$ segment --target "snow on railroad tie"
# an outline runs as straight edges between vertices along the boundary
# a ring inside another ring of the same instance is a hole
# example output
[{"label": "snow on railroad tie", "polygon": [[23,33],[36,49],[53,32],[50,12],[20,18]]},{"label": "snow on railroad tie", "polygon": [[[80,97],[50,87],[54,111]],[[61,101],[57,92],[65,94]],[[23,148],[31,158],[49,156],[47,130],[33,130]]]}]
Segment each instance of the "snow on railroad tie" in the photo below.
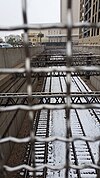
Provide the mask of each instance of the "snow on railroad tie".
[{"label": "snow on railroad tie", "polygon": [[42,142],[41,145],[38,141],[35,145],[35,150],[37,147],[37,149],[41,148],[44,149],[45,147],[45,146]]},{"label": "snow on railroad tie", "polygon": [[40,128],[37,130],[37,133],[41,132],[42,133],[46,133],[46,129]]},{"label": "snow on railroad tie", "polygon": [[45,138],[45,134],[38,133],[37,136],[40,137]]},{"label": "snow on railroad tie", "polygon": [[45,145],[42,146],[44,147],[38,147],[36,148],[35,146],[35,152],[36,150],[35,154],[36,154],[41,151],[41,152],[45,151]]},{"label": "snow on railroad tie", "polygon": [[38,126],[38,129],[42,130],[41,129],[45,130],[46,129],[46,125],[42,124]]},{"label": "snow on railroad tie", "polygon": [[39,149],[34,149],[36,150],[35,155],[36,155],[40,154],[38,155],[42,154],[40,155],[44,154],[44,152],[45,150],[41,148],[37,148]]},{"label": "snow on railroad tie", "polygon": [[[66,134],[66,129],[65,124],[66,126],[65,112],[61,110],[51,110],[50,113],[50,123],[49,121],[50,128],[49,133],[49,137],[56,136],[64,137]],[[53,166],[60,165],[65,163],[65,143],[59,142],[60,141],[56,141],[54,142],[49,142],[48,145],[48,156],[47,154],[48,164],[49,164]],[[85,141],[75,141],[74,144],[75,153],[77,158],[78,165],[84,165],[92,163],[91,157],[87,146]],[[90,112],[85,110],[77,110],[77,112],[80,117],[81,122],[85,130],[86,136],[91,136],[90,131],[88,127],[88,125],[92,127],[94,131],[94,132],[98,134],[97,131],[98,124],[95,128],[95,123],[93,123],[93,117],[91,117]],[[47,110],[42,110],[40,116],[37,131],[36,136],[42,137],[46,137],[47,119]],[[79,137],[84,135],[80,126],[77,117],[77,113],[76,115],[75,110],[71,110],[71,125],[72,137],[75,136]],[[45,144],[46,143],[39,142],[35,142],[35,150],[36,166],[39,166],[44,164]],[[64,178],[65,176],[65,170],[57,171],[49,170],[48,168],[46,178]],[[84,170],[79,170],[81,178],[96,178],[96,173],[94,169],[82,169]],[[59,79],[53,77],[52,80],[51,91],[54,92],[61,92],[60,83],[59,84]],[[70,162],[75,165],[75,156],[73,151],[72,144],[70,144]],[[69,174],[69,178],[78,178],[77,171],[78,170],[70,169]],[[67,89],[64,89],[66,87],[65,80],[61,78],[62,86],[65,93]],[[37,174],[37,177],[43,177],[43,170],[39,170],[36,174]],[[47,93],[49,89],[50,77],[47,81],[46,87],[46,91]],[[73,82],[72,87],[72,91],[78,91],[78,89]],[[80,85],[82,89],[84,89],[82,85],[81,83]],[[79,84],[80,81],[77,79]]]},{"label": "snow on railroad tie", "polygon": [[97,176],[95,170],[91,169],[85,169],[81,171],[80,170],[81,176],[81,178],[96,178]]}]

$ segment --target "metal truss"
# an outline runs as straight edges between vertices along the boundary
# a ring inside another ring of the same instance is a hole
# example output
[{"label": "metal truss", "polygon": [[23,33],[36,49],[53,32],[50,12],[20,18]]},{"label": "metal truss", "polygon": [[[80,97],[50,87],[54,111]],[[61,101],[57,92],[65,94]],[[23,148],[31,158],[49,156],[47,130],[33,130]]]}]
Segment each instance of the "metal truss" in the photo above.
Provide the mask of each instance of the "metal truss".
[{"label": "metal truss", "polygon": [[[31,63],[32,67],[42,67],[57,66],[66,66],[67,64],[67,57],[63,55],[61,56],[59,56],[58,54],[53,56],[51,55],[46,55],[38,56],[37,58],[32,60]],[[71,66],[80,66],[85,65],[83,66],[88,66],[95,65],[93,66],[100,65],[100,56],[98,55],[88,55],[90,54],[79,55],[73,54],[73,57],[71,62]]]},{"label": "metal truss", "polygon": [[[32,93],[32,101],[34,105],[41,104],[64,104],[66,102],[67,98],[66,93],[62,92],[64,93],[35,93],[36,92]],[[18,105],[28,105],[28,97],[27,93],[1,93],[0,96],[0,104],[1,108],[3,106],[12,106],[17,104]],[[100,92],[94,92],[96,93],[92,92],[77,93],[72,92],[70,96],[71,103],[74,104],[100,104]],[[38,101],[37,103],[35,99],[39,100]]]}]

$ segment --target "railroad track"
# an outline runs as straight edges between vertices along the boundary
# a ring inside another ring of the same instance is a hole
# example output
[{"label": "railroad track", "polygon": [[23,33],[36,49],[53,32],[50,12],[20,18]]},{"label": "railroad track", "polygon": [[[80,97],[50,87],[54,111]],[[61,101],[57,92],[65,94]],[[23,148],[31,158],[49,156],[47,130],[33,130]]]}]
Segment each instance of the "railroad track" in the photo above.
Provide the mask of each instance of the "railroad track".
[{"label": "railroad track", "polygon": [[[94,153],[92,151],[91,147],[89,143],[84,141],[78,141],[76,142],[72,142],[72,144],[70,144],[70,162],[72,162],[72,164],[79,165],[77,166],[84,164],[88,164],[86,165],[92,164],[96,164],[95,158],[94,157]],[[70,136],[72,137],[76,137],[74,136],[80,137],[84,136],[85,137],[87,136],[85,132],[84,126],[81,120],[82,119],[80,114],[79,114],[77,110],[72,110],[71,113],[71,127]],[[97,174],[98,173],[94,170],[96,169],[91,169],[77,170],[73,170],[71,169],[69,173],[69,177],[73,177],[74,176],[76,178],[90,177],[96,178]],[[77,89],[80,89],[81,93],[83,89],[84,86],[84,89],[89,91],[89,89],[87,89],[87,87],[82,81],[79,77],[75,77],[74,79],[75,84],[77,85]],[[59,76],[60,88],[61,86],[61,91],[64,92],[63,90],[64,86],[63,85],[60,77]],[[81,82],[82,87],[81,88],[79,83],[78,85],[78,79]],[[65,84],[66,82],[66,78],[64,78],[63,81],[65,80]],[[76,81],[75,78],[76,78],[77,78]]]},{"label": "railroad track", "polygon": [[[70,157],[74,164],[75,163],[77,165],[88,164],[86,165],[92,164],[96,164],[95,154],[91,148],[91,144],[90,144],[86,141],[76,141],[78,142],[73,142],[71,146],[71,155]],[[71,137],[75,136],[80,137],[85,136],[85,137],[87,136],[85,132],[84,126],[82,122],[82,114],[80,114],[81,112],[77,110],[73,111],[72,110],[72,114],[74,119],[71,119]],[[75,170],[74,173],[76,178],[85,177],[93,177],[93,178],[97,177],[97,173],[95,169],[85,169],[83,170],[77,170],[75,174]],[[74,81],[77,86],[78,90],[82,92],[86,91],[88,92],[90,91],[83,81],[79,77],[75,78],[77,77],[73,78]],[[95,116],[94,121],[98,120],[99,124],[100,122],[100,120],[97,114],[96,113],[93,109],[91,109]],[[90,113],[90,110],[86,111]],[[88,98],[87,99],[88,101]]]},{"label": "railroad track", "polygon": [[[0,134],[2,138],[9,136],[16,136],[17,132],[19,132],[21,126],[23,121],[26,116],[26,111],[23,111],[17,110],[13,112],[0,112]],[[8,93],[17,93],[21,92],[22,93],[26,91],[26,85],[27,87],[26,79],[24,78],[17,77],[15,78],[16,77],[12,78],[2,86],[0,92],[1,92],[1,96],[3,92]],[[6,157],[5,155],[5,160],[6,162],[8,158],[10,153],[9,154],[9,149],[11,153],[13,145],[13,143],[11,144],[5,144],[5,147],[4,144],[2,146],[6,148],[7,146],[7,149],[4,149],[4,155],[8,154],[7,155]],[[0,104],[3,105],[3,102],[5,107],[9,105],[11,104],[9,103],[13,104],[12,103],[11,99],[7,98],[9,99],[4,98],[6,99],[0,99]],[[20,103],[20,99],[16,98],[14,100],[14,104],[18,104],[19,101]],[[33,78],[32,82],[33,86],[33,92],[34,90],[34,84],[36,79]],[[21,104],[24,104],[25,100],[23,98],[23,103]],[[15,125],[13,124],[17,123],[16,128]],[[15,127],[15,131],[14,131],[13,127],[14,128]],[[17,161],[17,158],[16,159]]]},{"label": "railroad track", "polygon": [[[51,142],[48,143],[44,142],[39,142],[35,141],[35,143],[29,143],[27,146],[25,156],[24,163],[33,167],[36,166],[36,167],[41,165],[48,164],[52,166],[61,165],[61,164],[65,164],[65,151],[65,143]],[[66,111],[64,110],[42,110],[38,111],[34,114],[33,129],[36,137],[45,138],[55,136],[65,137],[66,135],[66,122],[67,124],[66,115]],[[79,166],[79,165],[88,164],[96,164],[98,155],[95,156],[95,152],[93,148],[92,144],[89,143],[84,141],[79,141],[75,142],[70,143],[70,161],[71,163]],[[75,136],[80,137],[92,136],[91,133],[89,134],[85,125],[86,124],[79,110],[71,110],[71,129],[70,136],[73,137]],[[61,94],[66,92],[66,87],[67,83],[65,75],[63,75],[59,77],[54,77],[51,73],[51,76],[45,78],[42,91],[41,92],[51,93],[51,94],[56,92]],[[70,169],[69,174],[70,178],[72,177],[77,178],[96,178],[97,174],[96,170],[94,169],[74,170]],[[48,178],[53,176],[54,178],[59,177],[63,178],[65,174],[65,170],[61,170],[57,171],[49,170],[45,167],[43,170],[37,171],[35,176],[38,178]],[[82,81],[79,77],[72,77],[71,88],[72,92],[74,89],[76,93],[81,92],[89,92],[88,88],[87,87]],[[35,173],[29,171],[25,169],[22,169],[18,174],[23,177],[26,178],[33,178]],[[93,119],[91,116],[91,121],[92,119],[97,125],[97,129],[100,122],[100,120],[98,115],[95,110],[91,109],[90,109],[86,112],[91,115],[93,114],[96,117]],[[43,100],[39,99],[36,104],[43,102],[42,104],[44,104]],[[35,154],[35,164],[33,161],[33,151]],[[48,103],[52,100],[54,100],[54,98],[49,98],[47,102]],[[66,99],[63,98],[63,102],[66,102]],[[88,98],[83,98],[88,102]],[[59,104],[60,100],[55,104]],[[97,151],[97,147],[96,145],[96,149]]]},{"label": "railroad track", "polygon": [[[82,81],[80,77],[73,77],[73,79],[78,89],[80,92],[90,92],[91,90],[88,88],[88,86],[86,86],[86,84],[83,82]],[[94,115],[95,116],[95,122],[98,122],[100,124],[100,117],[99,116],[100,116],[100,114],[97,109],[89,109],[89,112],[90,112],[91,116]],[[84,99],[87,101],[87,103],[89,103],[89,100],[88,97]],[[75,78],[76,78],[76,81],[75,81]],[[77,84],[78,82],[79,84]],[[80,86],[82,86],[80,87]],[[81,88],[82,87],[82,88]]]},{"label": "railroad track", "polygon": [[[35,113],[33,124],[33,127],[35,134],[37,137],[46,138],[49,136],[49,125],[50,115],[50,111],[46,110],[42,110]],[[36,142],[35,140],[35,166],[43,165],[43,164],[47,163],[48,155],[48,143],[42,142]],[[29,164],[27,165],[33,166],[32,154],[33,152],[32,148],[32,144],[30,142],[27,146],[26,153],[25,157],[24,164]],[[23,176],[24,178],[33,177],[33,172],[28,171],[23,169],[19,174]],[[46,173],[46,169],[42,169],[44,170],[41,170],[37,172],[36,171],[36,176],[39,177],[46,177],[47,171]],[[45,78],[44,83],[42,88],[42,92],[48,88],[48,85],[46,85],[47,79],[48,78]],[[49,93],[51,90],[51,85],[49,85]]]},{"label": "railroad track", "polygon": [[[58,113],[57,115],[56,111],[54,111],[43,110],[36,113],[36,114],[33,127],[35,131],[35,135],[38,137],[42,138],[46,138],[52,136],[61,136],[61,135],[65,136],[65,117],[66,119],[65,111],[57,111]],[[65,148],[65,144],[52,143],[52,142],[48,143],[42,142],[35,142],[35,165],[36,167],[42,165],[46,164],[53,165],[64,163],[65,163],[65,158],[64,160],[65,154],[65,150],[63,153],[62,160],[56,157],[58,156],[57,146],[62,147],[62,150],[66,149]],[[78,141],[71,144],[70,145],[70,160],[73,164],[77,165],[88,164],[96,164],[97,159],[96,161],[94,154],[93,149],[91,149],[91,145],[87,142],[83,141]],[[65,77],[51,77],[53,76],[46,78],[44,86],[42,92],[47,92],[52,93],[55,91],[60,93],[62,92],[66,92],[66,82],[67,82]],[[72,110],[71,113],[71,137],[77,136],[78,137],[87,136],[87,134],[85,130],[84,125],[81,120],[81,115],[80,115],[78,110]],[[74,178],[81,178],[85,177],[96,178],[97,174],[97,173],[94,169],[74,170],[71,169],[69,173],[70,178],[74,175]],[[62,170],[56,172],[52,170],[47,170],[46,168],[36,172],[36,177],[41,177],[45,178],[50,176],[59,177],[64,177],[64,173],[66,173]],[[73,85],[77,88],[76,90],[81,92],[85,92],[89,91],[87,87],[82,81],[79,77],[73,77],[72,80]],[[29,143],[27,147],[27,149],[24,164],[27,164],[33,166],[33,163],[31,159],[32,152],[31,147],[31,143]],[[20,173],[24,178],[33,177],[33,172],[30,172],[23,169]],[[57,120],[56,116],[57,118],[58,116],[58,122],[62,123],[63,122],[62,126],[63,126],[62,131],[58,129],[58,131],[55,129],[57,129],[55,125]],[[59,119],[58,115],[62,117]],[[80,86],[79,82],[81,83],[81,88]],[[88,112],[90,113],[90,109]],[[50,97],[49,100],[51,100]]]},{"label": "railroad track", "polygon": [[[70,161],[74,160],[73,161],[73,164],[80,165],[85,164],[89,165],[90,164],[97,164],[95,163],[94,154],[92,152],[91,148],[88,142],[78,141],[73,143],[72,144],[70,147],[71,153],[70,151],[71,156],[70,157]],[[86,138],[86,136],[83,125],[82,125],[80,117],[76,109],[74,113],[73,112],[74,119],[71,120],[71,126],[72,124],[71,131],[71,137],[75,136],[80,137],[85,136]],[[79,171],[77,169],[76,174],[74,170],[74,176],[77,178],[83,177],[87,176],[85,177],[91,177],[89,178],[93,177],[95,178],[97,175],[95,169],[86,169]],[[72,172],[71,173],[72,175]]]},{"label": "railroad track", "polygon": [[[6,137],[6,134],[10,133],[9,132],[9,130],[14,120],[19,112],[20,111],[14,111],[13,113],[9,112],[7,114],[5,113],[0,112],[0,116],[1,120],[0,125],[1,131],[1,135],[2,137]],[[25,80],[21,79],[17,78],[19,79],[14,80],[16,79],[9,81],[9,83],[7,87],[6,85],[5,91],[6,93],[11,92],[16,92],[16,93],[20,91],[23,91],[23,89],[26,84],[25,81],[26,83],[25,79],[23,79]],[[4,106],[7,106],[11,101],[9,99],[6,101],[6,105]],[[4,131],[4,129],[1,128],[4,127],[4,124],[7,123]],[[1,99],[0,104],[3,104],[4,100],[2,100]],[[18,100],[18,99],[16,99],[15,101],[17,104]],[[4,93],[4,90],[3,91]]]}]

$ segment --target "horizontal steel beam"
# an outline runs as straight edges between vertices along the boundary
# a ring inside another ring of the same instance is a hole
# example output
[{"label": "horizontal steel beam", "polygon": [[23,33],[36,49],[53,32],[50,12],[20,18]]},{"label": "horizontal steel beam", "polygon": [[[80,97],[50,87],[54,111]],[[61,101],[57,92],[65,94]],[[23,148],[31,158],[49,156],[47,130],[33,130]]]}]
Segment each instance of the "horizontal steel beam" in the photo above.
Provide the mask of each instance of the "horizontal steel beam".
[{"label": "horizontal steel beam", "polygon": [[[67,72],[66,74],[63,74],[63,72],[58,73],[56,72],[54,73],[48,73],[50,74],[46,73],[39,73],[36,75],[37,74],[32,74],[31,76],[32,78],[36,77],[40,78],[38,77],[66,77],[67,76]],[[86,71],[82,71],[78,72],[72,72],[71,74],[72,78],[74,76],[92,76],[97,75],[95,76],[100,76],[100,72],[96,71],[90,71],[84,72]],[[26,75],[24,74],[15,74],[16,77],[26,78]]]},{"label": "horizontal steel beam", "polygon": [[[34,93],[32,94],[33,104],[41,103],[39,104],[62,104],[67,102],[67,94],[65,93]],[[25,93],[6,93],[8,94],[4,93],[1,93],[0,96],[0,105],[3,106],[8,106],[24,104],[27,105],[28,103],[28,95]],[[73,104],[98,104],[96,103],[100,104],[100,99],[99,101],[100,96],[100,92],[91,92],[85,93],[86,92],[82,93],[71,93],[70,97],[72,105]],[[38,100],[35,100],[36,99]]]}]

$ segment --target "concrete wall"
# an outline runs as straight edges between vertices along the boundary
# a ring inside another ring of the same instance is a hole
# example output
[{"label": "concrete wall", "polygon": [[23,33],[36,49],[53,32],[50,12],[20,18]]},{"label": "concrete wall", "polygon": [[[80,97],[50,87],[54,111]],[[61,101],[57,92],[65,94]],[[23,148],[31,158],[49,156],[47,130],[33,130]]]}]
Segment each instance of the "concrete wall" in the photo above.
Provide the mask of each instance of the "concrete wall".
[{"label": "concrete wall", "polygon": [[91,76],[90,79],[91,83],[95,88],[96,90],[100,91],[100,76]]},{"label": "concrete wall", "polygon": [[75,45],[77,46],[73,46],[74,50],[76,50],[78,52],[84,52],[88,53],[91,52],[95,54],[100,55],[100,45]]},{"label": "concrete wall", "polygon": [[[0,136],[3,137],[7,137],[11,136],[15,137],[17,136],[19,132],[25,117],[26,113],[25,111],[17,110],[19,111],[5,112],[0,113]],[[25,53],[24,48],[9,48],[11,49],[6,48],[8,49],[0,49],[0,68],[4,68],[7,67],[9,68],[14,67],[19,64],[24,62],[25,60]],[[5,163],[8,159],[11,153],[12,149],[14,145],[14,143],[10,142],[8,142],[1,145],[1,149],[4,156],[4,161]],[[0,91],[2,90],[4,93],[5,91],[3,88],[7,83],[11,77],[12,76],[6,75],[0,75]],[[30,53],[31,57],[33,57],[42,52],[43,52],[44,48],[45,47],[41,46],[38,47],[30,48]],[[14,93],[12,92],[16,92],[16,90],[20,85],[20,83],[24,80],[22,79],[18,81],[17,80],[16,85],[13,85],[9,92]],[[26,81],[23,86],[18,92],[26,92]],[[36,91],[37,84],[38,84],[37,80],[37,78],[32,86],[34,91],[35,89]]]},{"label": "concrete wall", "polygon": [[90,37],[82,38],[79,39],[79,43],[80,45],[84,44],[93,45],[100,45],[100,35],[95,36],[91,37],[93,36]]},{"label": "concrete wall", "polygon": [[[83,52],[90,53],[91,52],[97,55],[100,55],[100,45],[76,45],[78,46],[74,46],[74,49],[75,51],[85,53]],[[100,76],[91,76],[90,79],[91,83],[95,88],[96,90],[100,90]]]},{"label": "concrete wall", "polygon": [[[0,48],[0,68],[6,68],[4,67],[9,68],[14,67],[25,61],[25,52],[24,48]],[[40,46],[36,47],[32,47],[28,49],[30,49],[30,56],[32,57],[42,52],[43,52],[44,48],[44,46]]]},{"label": "concrete wall", "polygon": [[[27,111],[19,110],[17,111],[5,112],[1,113],[0,118],[1,118],[0,121],[0,136],[3,137],[7,137],[11,136],[14,137],[18,137],[18,134],[20,130],[25,119],[29,122],[28,113]],[[9,157],[11,154],[14,144],[13,142],[7,142],[3,144],[1,144],[1,149],[4,156],[4,162],[6,163],[9,158]],[[44,80],[42,77],[40,80],[37,78],[35,78],[35,80],[33,84],[32,83],[32,88],[33,92],[37,90],[38,86],[40,91],[41,89],[42,91],[42,89]],[[26,87],[27,83],[25,82],[22,88],[21,87],[19,94],[21,91],[21,93],[26,91]],[[16,86],[14,86],[13,90],[10,92],[13,92],[14,91],[17,86],[18,88],[18,84],[17,82]],[[25,135],[24,136],[25,132],[22,137],[22,139]],[[40,86],[42,88],[40,89]],[[28,129],[26,128],[25,128],[26,130]],[[23,145],[24,146],[27,144]],[[33,114],[34,115],[34,111]],[[32,117],[34,118],[34,116]]]},{"label": "concrete wall", "polygon": [[[7,137],[11,136],[13,137],[17,137],[18,134],[21,128],[25,118],[26,116],[28,120],[28,118],[27,111],[19,110],[17,111],[4,112],[0,113],[0,136],[3,137]],[[5,163],[8,159],[12,151],[14,144],[13,142],[6,142],[8,143],[1,144],[1,149],[4,156],[4,161]],[[37,91],[36,90],[38,84],[38,80],[37,78],[33,84],[32,89],[33,87],[33,91]],[[21,82],[20,81],[16,83],[17,84],[13,86],[11,91],[9,92],[14,92],[16,87],[17,89],[18,87]],[[23,86],[20,90],[19,93],[21,92],[25,92],[26,91],[26,87],[27,83],[25,82]]]}]

